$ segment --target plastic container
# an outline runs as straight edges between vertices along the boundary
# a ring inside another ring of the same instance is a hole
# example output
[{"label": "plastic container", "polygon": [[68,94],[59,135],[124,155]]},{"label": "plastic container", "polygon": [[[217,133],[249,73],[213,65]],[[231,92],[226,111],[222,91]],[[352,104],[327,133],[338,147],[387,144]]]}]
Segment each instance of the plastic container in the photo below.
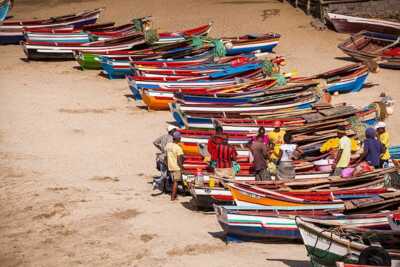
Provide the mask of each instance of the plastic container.
[{"label": "plastic container", "polygon": [[196,179],[198,184],[200,185],[204,185],[204,176],[201,169],[199,168],[198,167],[196,175],[197,179]]},{"label": "plastic container", "polygon": [[350,168],[346,168],[342,170],[341,175],[343,178],[347,178],[352,177],[353,173],[355,169],[355,168],[348,167]]}]

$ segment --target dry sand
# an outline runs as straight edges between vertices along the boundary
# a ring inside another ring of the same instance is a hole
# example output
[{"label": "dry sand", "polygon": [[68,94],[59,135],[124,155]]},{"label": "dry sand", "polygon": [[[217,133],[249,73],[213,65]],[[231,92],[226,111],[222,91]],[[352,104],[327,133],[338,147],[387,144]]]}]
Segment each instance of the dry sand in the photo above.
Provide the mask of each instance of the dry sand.
[{"label": "dry sand", "polygon": [[[136,108],[134,103],[123,95],[130,94],[126,81],[109,81],[98,76],[98,71],[78,71],[74,62],[47,63],[22,61],[24,54],[19,46],[0,46],[1,61],[0,68],[0,266],[249,266],[308,266],[306,252],[301,244],[264,244],[254,243],[226,244],[219,238],[221,230],[216,221],[215,216],[194,212],[187,208],[190,197],[180,198],[179,202],[171,203],[166,195],[153,196],[150,182],[155,174],[153,139],[165,132],[165,122],[172,119],[168,112],[149,112]],[[34,1],[17,1],[12,14],[19,19],[57,15],[102,6],[107,8],[101,20],[123,23],[134,17],[152,14],[160,30],[176,30],[195,26],[213,20],[215,25],[211,33],[216,36],[275,31],[284,35],[276,53],[287,56],[289,70],[296,69],[302,74],[309,74],[340,66],[347,63],[334,58],[344,56],[335,46],[346,37],[331,31],[318,32],[310,26],[310,18],[288,5],[274,0],[260,1],[195,1],[187,0],[153,1],[110,0],[88,1]],[[367,79],[373,85],[359,93],[337,97],[335,101],[345,100],[351,103],[363,105],[377,98],[379,92],[385,91],[398,100],[400,79],[399,71],[381,70],[380,74],[373,74]],[[400,126],[400,121],[395,114],[390,120],[389,129],[395,143],[400,140],[400,134],[395,129]],[[266,9],[276,9],[276,15],[263,16]]]}]

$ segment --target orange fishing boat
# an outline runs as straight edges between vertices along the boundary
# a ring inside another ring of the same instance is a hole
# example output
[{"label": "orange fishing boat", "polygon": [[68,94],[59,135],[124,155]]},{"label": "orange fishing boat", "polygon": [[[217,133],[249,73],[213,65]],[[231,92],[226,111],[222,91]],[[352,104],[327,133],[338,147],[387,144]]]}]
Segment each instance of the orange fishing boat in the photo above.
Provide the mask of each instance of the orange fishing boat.
[{"label": "orange fishing boat", "polygon": [[168,110],[169,108],[169,103],[173,102],[173,93],[169,92],[164,92],[145,89],[141,89],[140,92],[142,99],[142,100],[147,106],[149,110]]},{"label": "orange fishing boat", "polygon": [[307,200],[299,198],[275,191],[249,185],[241,184],[233,184],[231,183],[227,185],[231,192],[232,196],[235,201],[237,205],[250,206],[310,206],[310,205],[318,207],[321,206],[340,209],[344,208],[344,203],[340,200],[332,199],[332,201],[319,201]]}]

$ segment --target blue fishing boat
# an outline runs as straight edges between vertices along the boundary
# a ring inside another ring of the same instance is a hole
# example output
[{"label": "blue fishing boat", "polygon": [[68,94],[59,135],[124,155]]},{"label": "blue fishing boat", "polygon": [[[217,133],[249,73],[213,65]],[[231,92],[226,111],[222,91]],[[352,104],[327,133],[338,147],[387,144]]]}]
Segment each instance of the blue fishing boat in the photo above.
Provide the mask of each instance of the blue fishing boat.
[{"label": "blue fishing boat", "polygon": [[109,79],[120,79],[124,78],[128,75],[132,75],[133,73],[132,69],[130,67],[130,61],[128,60],[121,60],[109,59],[106,57],[100,57],[101,61],[101,67],[102,71],[101,72]]},{"label": "blue fishing boat", "polygon": [[355,64],[345,65],[345,66],[332,70],[309,77],[306,79],[321,79],[325,80],[326,84],[325,83],[327,92],[331,93],[342,93],[357,92],[361,90],[369,73],[369,70],[367,66],[361,63],[357,63]]},{"label": "blue fishing boat", "polygon": [[273,33],[271,34],[267,34],[259,36],[257,35],[247,35],[236,38],[221,38],[224,42],[227,55],[235,55],[244,53],[248,53],[256,51],[265,52],[272,52],[274,48],[279,44],[280,35]]},{"label": "blue fishing boat", "polygon": [[352,73],[354,74],[348,76],[342,77],[337,81],[332,82],[327,84],[327,91],[330,93],[337,93],[335,92],[341,93],[358,92],[362,89],[365,82],[367,78],[369,73],[367,67],[366,67],[362,69],[361,69],[355,73]]}]

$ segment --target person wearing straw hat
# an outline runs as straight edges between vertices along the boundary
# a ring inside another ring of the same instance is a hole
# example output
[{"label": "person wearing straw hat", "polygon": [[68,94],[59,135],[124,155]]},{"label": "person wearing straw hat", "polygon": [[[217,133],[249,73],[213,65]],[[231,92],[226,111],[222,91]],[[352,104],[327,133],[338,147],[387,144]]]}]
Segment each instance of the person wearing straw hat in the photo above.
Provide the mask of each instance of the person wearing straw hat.
[{"label": "person wearing straw hat", "polygon": [[172,201],[176,199],[177,195],[178,182],[182,182],[182,175],[184,158],[184,154],[182,149],[180,145],[181,136],[180,132],[176,131],[173,134],[173,142],[167,144],[165,148],[167,155],[167,161],[168,169],[171,175],[173,182],[172,190],[171,195],[171,199]]},{"label": "person wearing straw hat", "polygon": [[379,141],[380,141],[385,148],[385,152],[382,154],[381,159],[381,164],[380,162],[381,167],[387,167],[390,157],[389,149],[390,145],[390,139],[389,134],[386,130],[386,123],[381,121],[376,124],[375,128],[377,132]]}]

